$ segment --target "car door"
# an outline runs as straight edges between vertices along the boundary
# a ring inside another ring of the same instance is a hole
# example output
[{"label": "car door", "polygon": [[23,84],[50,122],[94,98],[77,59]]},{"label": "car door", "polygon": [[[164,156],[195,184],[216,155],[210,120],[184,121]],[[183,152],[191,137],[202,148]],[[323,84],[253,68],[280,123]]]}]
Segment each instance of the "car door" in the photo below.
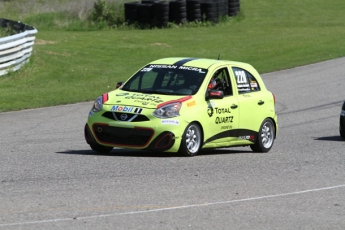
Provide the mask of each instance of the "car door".
[{"label": "car door", "polygon": [[208,121],[205,125],[205,130],[212,130],[213,135],[212,135],[205,141],[207,145],[207,143],[211,142],[216,145],[215,147],[228,146],[233,140],[237,140],[238,136],[239,116],[238,103],[238,99],[233,93],[233,85],[230,80],[229,69],[225,66],[214,71],[212,79],[217,79],[218,84],[216,89],[207,89],[210,90],[217,90],[223,91],[225,97],[216,99],[211,98],[206,100],[208,108],[207,109],[209,123]]},{"label": "car door", "polygon": [[266,91],[261,91],[260,86],[258,82],[252,74],[248,71],[242,68],[236,67],[232,67],[232,70],[235,77],[237,86],[236,89],[238,93],[239,107],[239,137],[247,137],[253,133],[252,131],[257,132],[259,129],[263,120],[265,119],[266,111],[268,111],[268,102],[267,95],[268,95]]}]

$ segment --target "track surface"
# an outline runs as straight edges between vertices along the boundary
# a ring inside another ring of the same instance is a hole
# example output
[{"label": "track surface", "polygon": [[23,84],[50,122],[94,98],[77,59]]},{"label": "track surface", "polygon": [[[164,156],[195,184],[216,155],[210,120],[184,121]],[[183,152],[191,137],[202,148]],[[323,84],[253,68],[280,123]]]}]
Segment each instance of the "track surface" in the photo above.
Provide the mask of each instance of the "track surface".
[{"label": "track surface", "polygon": [[341,105],[345,98],[345,58],[334,60],[263,75],[266,86],[276,95],[279,124],[279,133],[272,150],[266,154],[256,154],[251,152],[249,147],[226,149],[203,152],[196,157],[188,158],[170,154],[160,154],[116,149],[109,155],[98,155],[90,150],[83,137],[83,128],[92,102],[7,113],[0,113],[0,229],[186,229],[345,229],[345,142],[339,137],[338,124]]}]

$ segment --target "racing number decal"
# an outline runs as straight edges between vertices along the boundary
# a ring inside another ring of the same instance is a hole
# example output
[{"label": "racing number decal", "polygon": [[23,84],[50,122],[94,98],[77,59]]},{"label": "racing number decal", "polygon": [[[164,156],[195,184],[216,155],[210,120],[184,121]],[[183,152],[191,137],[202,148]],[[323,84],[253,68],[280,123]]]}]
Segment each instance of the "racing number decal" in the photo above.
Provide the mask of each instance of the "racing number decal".
[{"label": "racing number decal", "polygon": [[148,72],[152,70],[152,68],[144,68],[140,71],[143,72]]},{"label": "racing number decal", "polygon": [[239,93],[243,93],[250,92],[250,86],[248,82],[246,72],[243,70],[235,70],[234,73],[236,75],[237,87]]},{"label": "racing number decal", "polygon": [[241,71],[235,71],[235,73],[238,85],[239,84],[243,84],[247,83],[247,80],[245,72],[243,70]]}]

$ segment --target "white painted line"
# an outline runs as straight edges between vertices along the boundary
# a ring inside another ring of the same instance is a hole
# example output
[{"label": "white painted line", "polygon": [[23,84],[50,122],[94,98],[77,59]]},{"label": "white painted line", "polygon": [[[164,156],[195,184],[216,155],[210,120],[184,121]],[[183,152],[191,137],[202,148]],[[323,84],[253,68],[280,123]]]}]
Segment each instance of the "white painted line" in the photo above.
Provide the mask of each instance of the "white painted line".
[{"label": "white painted line", "polygon": [[333,189],[344,188],[345,184],[344,185],[340,185],[328,187],[313,189],[294,192],[263,196],[257,197],[247,198],[235,200],[223,201],[207,203],[178,206],[166,208],[163,208],[147,210],[134,211],[119,213],[105,214],[90,216],[79,217],[73,218],[51,219],[46,220],[34,221],[20,222],[14,223],[0,224],[0,227],[9,226],[23,225],[36,224],[48,223],[66,221],[78,220],[87,219],[97,218],[108,217],[123,215],[127,215],[144,213],[157,212],[171,210],[190,208],[195,207],[208,206],[220,204],[224,204],[244,202],[249,201],[265,199],[279,197],[296,195],[300,194],[320,191]]}]

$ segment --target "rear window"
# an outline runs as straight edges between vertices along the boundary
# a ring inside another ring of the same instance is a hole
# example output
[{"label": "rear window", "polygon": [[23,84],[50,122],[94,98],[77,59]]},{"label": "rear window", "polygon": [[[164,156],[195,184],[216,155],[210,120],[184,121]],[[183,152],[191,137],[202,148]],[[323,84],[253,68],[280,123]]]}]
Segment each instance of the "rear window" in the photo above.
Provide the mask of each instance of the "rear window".
[{"label": "rear window", "polygon": [[235,67],[232,68],[235,78],[236,78],[237,88],[239,93],[247,93],[251,92],[260,91],[260,87],[258,82],[257,81],[254,76],[247,71],[243,69]]}]

